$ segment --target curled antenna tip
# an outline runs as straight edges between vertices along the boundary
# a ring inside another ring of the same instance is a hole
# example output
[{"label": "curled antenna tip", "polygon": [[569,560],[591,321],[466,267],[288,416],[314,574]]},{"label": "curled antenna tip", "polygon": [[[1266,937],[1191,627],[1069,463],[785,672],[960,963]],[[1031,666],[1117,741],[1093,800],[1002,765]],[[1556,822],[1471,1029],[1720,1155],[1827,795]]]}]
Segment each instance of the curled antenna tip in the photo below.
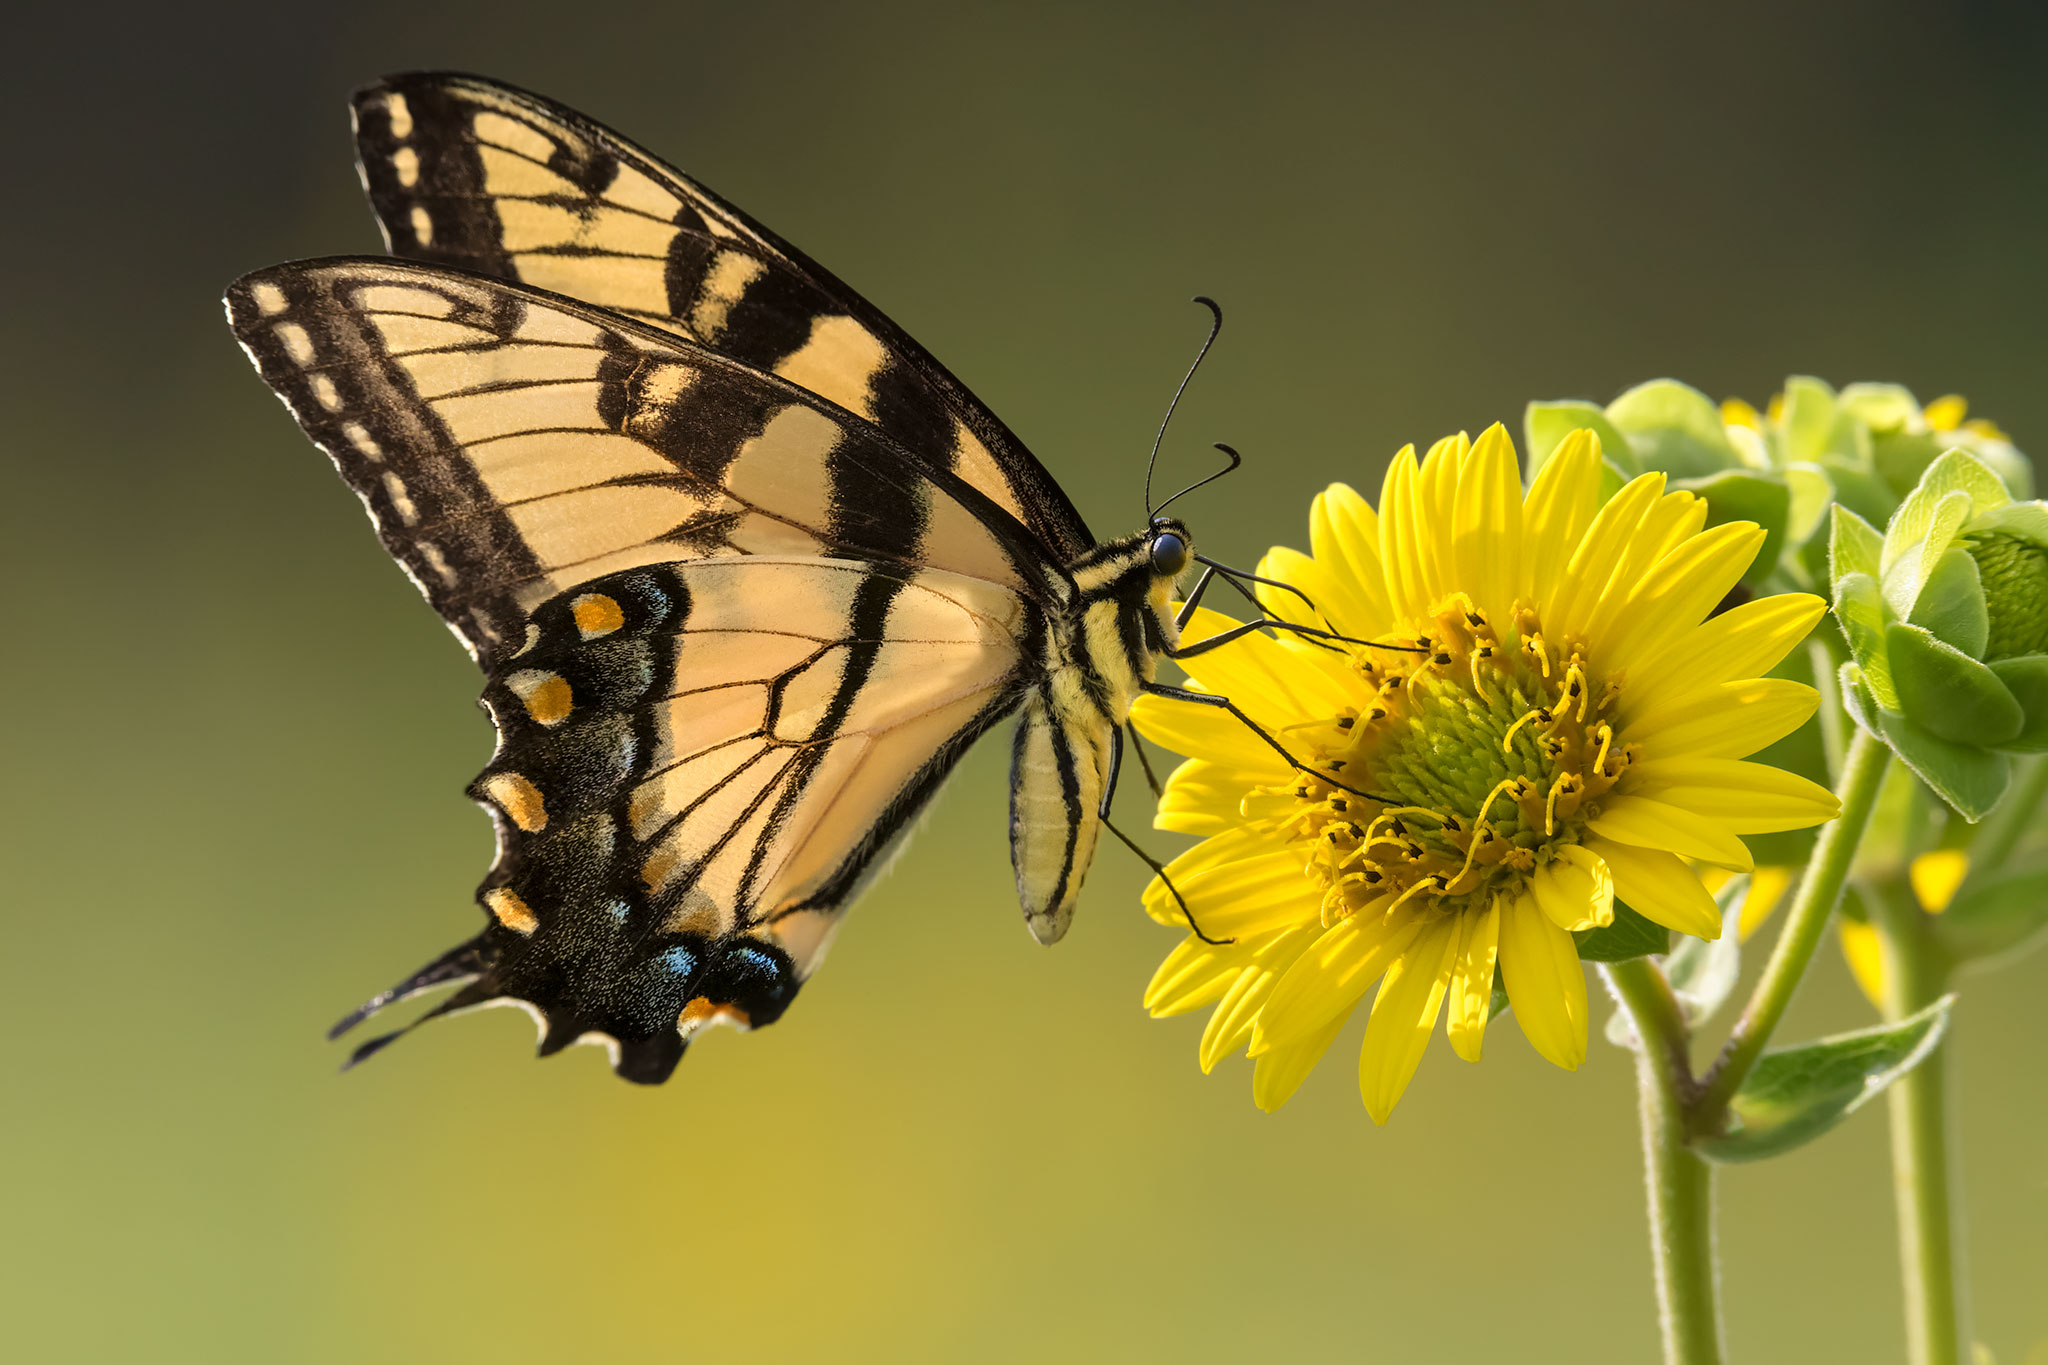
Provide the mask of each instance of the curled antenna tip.
[{"label": "curled antenna tip", "polygon": [[1151,495],[1152,479],[1155,471],[1160,448],[1177,406],[1191,379],[1219,335],[1223,320],[1220,305],[1206,296],[1194,296],[1192,301],[1203,305],[1209,309],[1212,315],[1211,327],[1196,356],[1175,392],[1154,442],[1147,466],[1144,490],[1148,523],[1165,504],[1153,505]]}]

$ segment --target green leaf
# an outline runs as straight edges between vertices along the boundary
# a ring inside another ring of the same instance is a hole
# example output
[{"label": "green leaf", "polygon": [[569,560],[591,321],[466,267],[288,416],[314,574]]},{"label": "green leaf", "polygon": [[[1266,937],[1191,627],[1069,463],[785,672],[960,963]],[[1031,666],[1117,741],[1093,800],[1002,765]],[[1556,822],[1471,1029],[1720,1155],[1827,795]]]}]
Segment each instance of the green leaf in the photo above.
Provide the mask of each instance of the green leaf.
[{"label": "green leaf", "polygon": [[1801,544],[1813,537],[1834,504],[1834,488],[1824,469],[1818,465],[1801,463],[1787,466],[1781,471],[1789,486],[1791,498],[1787,521],[1787,536],[1794,545]]},{"label": "green leaf", "polygon": [[1571,432],[1583,428],[1592,430],[1600,439],[1604,459],[1630,479],[1644,471],[1628,439],[1608,418],[1601,406],[1582,400],[1559,400],[1550,402],[1531,402],[1525,410],[1524,425],[1530,480]]},{"label": "green leaf", "polygon": [[[1900,509],[1887,529],[1883,555],[1882,584],[1887,602],[1898,617],[1909,617],[1932,571],[1973,511],[1969,494],[1962,490],[1951,490],[1920,506],[1910,498]],[[1897,539],[1895,534],[1907,523],[1917,524],[1920,530],[1909,538]]]},{"label": "green leaf", "polygon": [[1825,455],[1846,453],[1834,450],[1830,439],[1837,429],[1837,411],[1834,393],[1824,381],[1808,376],[1791,376],[1786,382],[1783,393],[1779,458],[1783,462],[1813,462]]},{"label": "green leaf", "polygon": [[1670,930],[1651,921],[1618,900],[1614,907],[1614,921],[1606,927],[1573,932],[1581,961],[1615,962],[1664,953],[1669,949]]},{"label": "green leaf", "polygon": [[1997,746],[2008,752],[2029,753],[2048,753],[2048,655],[2030,655],[1996,662],[1989,667],[2019,704],[2025,715],[2019,734]]},{"label": "green leaf", "polygon": [[1900,1022],[1833,1036],[1805,1045],[1765,1052],[1730,1102],[1728,1132],[1695,1139],[1692,1147],[1708,1158],[1727,1163],[1764,1159],[1797,1148],[1833,1127],[1927,1057],[1943,1038],[1955,997],[1951,994]]},{"label": "green leaf", "polygon": [[1875,580],[1865,573],[1853,572],[1836,579],[1833,609],[1867,685],[1880,705],[1888,709],[1898,709],[1898,700],[1885,651],[1885,612],[1882,596]]},{"label": "green leaf", "polygon": [[1981,659],[1989,638],[1989,615],[1980,573],[1975,559],[1967,551],[1951,546],[1936,563],[1911,613],[1910,624],[1927,629],[1939,640],[1973,658]]},{"label": "green leaf", "polygon": [[1743,578],[1744,583],[1758,584],[1776,570],[1791,509],[1792,491],[1782,474],[1732,468],[1706,477],[1676,480],[1670,487],[1700,495],[1708,504],[1708,527],[1735,521],[1752,521],[1764,529],[1767,537]]},{"label": "green leaf", "polygon": [[1930,925],[1938,940],[1956,962],[1979,961],[2018,954],[2037,945],[2048,926],[2048,855],[2036,855],[2019,866],[1997,872],[1987,879],[1970,878],[1945,912]]},{"label": "green leaf", "polygon": [[1500,983],[1496,972],[1496,981],[1492,988],[1489,1003],[1489,1022],[1503,1014],[1508,1012],[1511,1007],[1511,1002],[1507,993]]},{"label": "green leaf", "polygon": [[1883,535],[1866,520],[1850,509],[1838,504],[1832,508],[1830,535],[1830,579],[1836,581],[1850,573],[1863,573],[1875,580],[1881,572]]},{"label": "green leaf", "polygon": [[1961,744],[1996,747],[2018,735],[2025,717],[2020,704],[1989,667],[1939,640],[1922,627],[1900,623],[1891,625],[1885,632],[1886,653],[1900,702],[1899,711],[1937,736]]},{"label": "green leaf", "polygon": [[1851,458],[1827,453],[1814,462],[1826,473],[1834,488],[1836,500],[1874,525],[1886,525],[1900,504],[1898,495],[1871,469]]},{"label": "green leaf", "polygon": [[1900,385],[1885,383],[1857,382],[1844,386],[1837,401],[1840,410],[1854,417],[1875,433],[1888,433],[1901,430],[1920,421],[1923,409],[1911,391]]},{"label": "green leaf", "polygon": [[1607,418],[1626,435],[1643,470],[1662,470],[1676,478],[1695,478],[1740,465],[1740,459],[1725,432],[1718,405],[1697,390],[1675,380],[1659,379],[1642,384],[1621,395],[1605,409]]},{"label": "green leaf", "polygon": [[1945,740],[1904,716],[1881,708],[1874,716],[1878,733],[1899,758],[1965,819],[1973,823],[1990,812],[2011,781],[2011,760],[2002,754]]}]

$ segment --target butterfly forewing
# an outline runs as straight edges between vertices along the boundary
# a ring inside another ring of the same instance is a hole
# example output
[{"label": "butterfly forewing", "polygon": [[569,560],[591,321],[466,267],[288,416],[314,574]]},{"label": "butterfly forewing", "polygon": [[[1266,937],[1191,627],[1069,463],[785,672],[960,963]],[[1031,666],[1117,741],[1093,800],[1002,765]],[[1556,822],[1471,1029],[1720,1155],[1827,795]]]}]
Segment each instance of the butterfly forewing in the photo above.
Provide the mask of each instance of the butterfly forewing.
[{"label": "butterfly forewing", "polygon": [[678,332],[703,345],[798,384],[881,428],[902,446],[956,473],[1028,526],[1058,563],[1082,554],[1095,543],[1068,498],[1016,437],[916,342],[837,278],[706,189],[599,124],[542,97],[476,77],[426,72],[391,78],[358,92],[354,103],[360,168],[374,208],[394,254],[493,274],[572,296]]},{"label": "butterfly forewing", "polygon": [[549,597],[596,575],[636,565],[722,555],[810,554],[933,566],[1038,594],[1056,590],[1022,528],[944,470],[930,470],[879,432],[807,391],[676,338],[571,301],[504,283],[401,262],[340,260],[280,266],[239,280],[228,293],[231,323],[257,366],[367,504],[386,544],[487,667],[520,644],[528,612]]}]

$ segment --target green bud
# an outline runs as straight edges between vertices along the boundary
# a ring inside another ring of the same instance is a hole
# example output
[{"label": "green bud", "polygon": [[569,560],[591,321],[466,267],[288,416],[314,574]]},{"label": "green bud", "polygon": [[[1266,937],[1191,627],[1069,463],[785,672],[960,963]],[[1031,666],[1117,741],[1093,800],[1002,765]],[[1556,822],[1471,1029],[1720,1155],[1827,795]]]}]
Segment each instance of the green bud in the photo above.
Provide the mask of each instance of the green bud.
[{"label": "green bud", "polygon": [[1996,531],[1964,536],[1963,547],[1978,565],[1989,623],[1989,633],[1982,657],[1988,661],[2048,652],[2048,549],[2030,540]]}]

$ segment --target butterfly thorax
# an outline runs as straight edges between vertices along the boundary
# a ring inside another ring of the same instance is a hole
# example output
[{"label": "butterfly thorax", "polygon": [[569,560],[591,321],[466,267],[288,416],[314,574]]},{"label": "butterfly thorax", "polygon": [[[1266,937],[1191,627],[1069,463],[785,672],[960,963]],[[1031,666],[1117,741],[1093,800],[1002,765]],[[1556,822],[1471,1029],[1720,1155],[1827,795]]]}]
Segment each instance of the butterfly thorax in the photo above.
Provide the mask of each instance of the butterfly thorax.
[{"label": "butterfly thorax", "polygon": [[[1185,526],[1176,520],[1162,519],[1149,529],[1101,545],[1067,567],[1077,589],[1062,618],[1047,632],[1046,691],[1055,711],[1080,723],[1091,719],[1112,727],[1122,724],[1143,685],[1156,679],[1159,658],[1179,641],[1169,594],[1192,549]],[[1155,548],[1163,538],[1181,547],[1180,563],[1159,563]]]}]

